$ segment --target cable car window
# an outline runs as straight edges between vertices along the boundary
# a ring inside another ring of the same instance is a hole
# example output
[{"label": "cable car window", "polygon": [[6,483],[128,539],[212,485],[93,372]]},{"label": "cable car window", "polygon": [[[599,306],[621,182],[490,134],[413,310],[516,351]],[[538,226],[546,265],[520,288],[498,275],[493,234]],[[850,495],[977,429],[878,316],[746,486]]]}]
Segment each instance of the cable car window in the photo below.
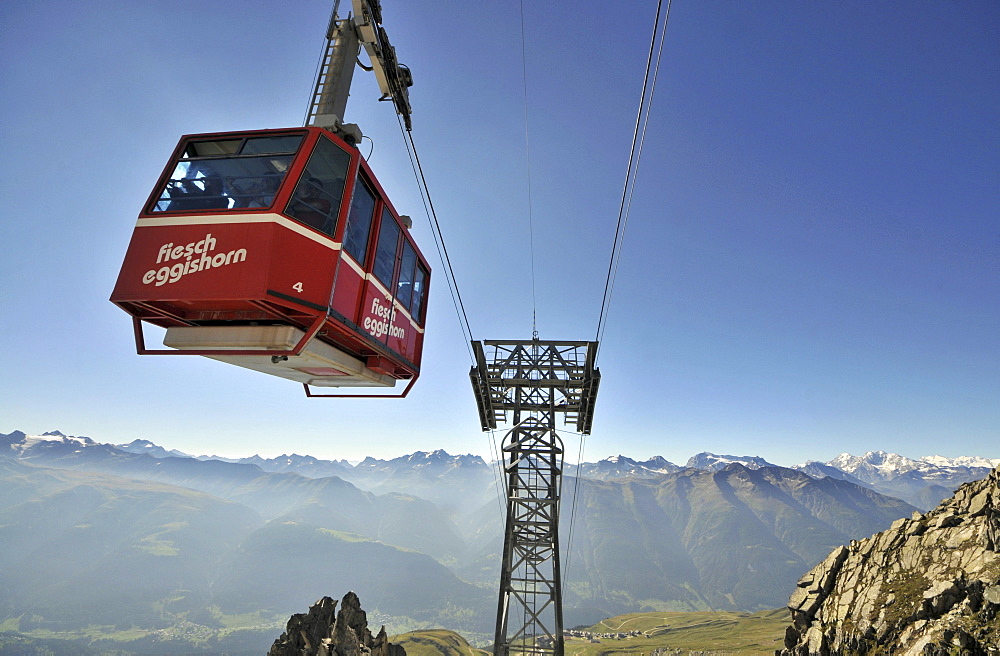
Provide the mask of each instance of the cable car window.
[{"label": "cable car window", "polygon": [[284,136],[276,136],[253,138],[247,139],[243,147],[240,151],[241,154],[265,154],[289,152],[296,152],[303,138],[298,135],[286,135]]},{"label": "cable car window", "polygon": [[374,264],[372,271],[376,277],[390,289],[395,265],[396,254],[400,233],[400,229],[388,209],[383,209]]},{"label": "cable car window", "polygon": [[306,165],[305,171],[299,181],[285,211],[303,223],[332,236],[337,227],[337,216],[340,212],[340,200],[344,195],[344,182],[347,178],[347,169],[351,162],[351,156],[339,146],[325,137],[320,137]]},{"label": "cable car window", "polygon": [[205,210],[225,210],[241,208],[265,208],[270,206],[302,140],[303,135],[284,135],[275,137],[245,137],[208,140],[191,140],[185,147],[169,179],[161,189],[151,211],[158,212]]},{"label": "cable car window", "polygon": [[348,253],[359,263],[364,264],[375,205],[375,197],[359,175],[355,186],[343,242],[343,248]]},{"label": "cable car window", "polygon": [[411,311],[411,316],[419,323],[423,324],[423,312],[426,298],[427,282],[427,272],[423,265],[419,263],[417,265],[413,288],[413,295]]},{"label": "cable car window", "polygon": [[185,150],[184,159],[231,155],[238,153],[241,146],[244,140],[240,138],[238,139],[215,140],[209,141],[197,141],[189,143]]},{"label": "cable car window", "polygon": [[404,240],[403,249],[398,283],[396,297],[402,306],[409,310],[413,292],[414,272],[416,261],[416,254],[414,248],[409,242]]}]

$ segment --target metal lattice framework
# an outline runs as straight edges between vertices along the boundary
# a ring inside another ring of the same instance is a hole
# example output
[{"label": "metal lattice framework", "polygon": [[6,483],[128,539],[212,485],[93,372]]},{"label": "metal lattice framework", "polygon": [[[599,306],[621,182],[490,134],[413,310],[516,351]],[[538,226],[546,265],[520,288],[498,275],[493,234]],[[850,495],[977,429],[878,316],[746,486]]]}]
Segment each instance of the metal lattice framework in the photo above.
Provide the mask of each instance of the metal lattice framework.
[{"label": "metal lattice framework", "polygon": [[502,442],[507,496],[507,511],[494,651],[497,656],[512,654],[563,654],[563,630],[558,528],[563,452],[563,445],[556,432],[556,415],[563,414],[565,423],[575,424],[580,433],[589,434],[600,375],[594,364],[598,342],[567,342],[529,340],[472,342],[477,363],[470,373],[484,431],[494,429],[512,414],[512,426]]}]

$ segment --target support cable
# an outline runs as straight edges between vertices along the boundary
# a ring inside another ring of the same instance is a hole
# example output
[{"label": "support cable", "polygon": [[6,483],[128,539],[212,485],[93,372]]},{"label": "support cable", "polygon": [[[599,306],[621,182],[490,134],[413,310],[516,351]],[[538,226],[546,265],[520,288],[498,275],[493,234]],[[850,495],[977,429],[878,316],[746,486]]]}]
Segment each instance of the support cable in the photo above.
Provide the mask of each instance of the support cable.
[{"label": "support cable", "polygon": [[[412,136],[412,131],[405,128],[397,114],[397,119],[418,185],[418,187],[439,257],[445,269],[445,276],[464,338],[466,348],[474,367],[476,363],[471,346],[473,339],[471,328],[446,246],[427,183]],[[493,472],[502,516],[506,511],[503,472],[502,452],[496,441],[495,433],[491,431],[489,443],[491,456],[494,460]]]},{"label": "support cable", "polygon": [[525,148],[527,189],[530,261],[532,302],[532,333],[533,339],[537,339],[538,335],[537,326],[537,309],[535,283],[535,259],[532,202],[531,185],[530,147],[526,61],[526,48],[523,0],[520,0],[520,21],[522,64],[522,79],[524,108]]},{"label": "support cable", "polygon": [[445,269],[445,275],[463,334],[471,362],[475,365],[475,358],[472,351],[471,344],[473,340],[471,328],[447,249],[443,237],[439,223],[428,188],[427,183],[412,135],[412,131],[405,129],[402,121],[397,114],[397,119],[406,144],[412,167],[417,179],[424,208],[429,220],[431,230],[439,256]]},{"label": "support cable", "polygon": [[566,555],[566,561],[563,571],[563,580],[570,581],[570,567],[572,563],[572,549],[578,496],[580,487],[580,475],[584,451],[585,438],[585,434],[579,434],[580,443],[577,460],[576,471],[574,479],[574,488],[571,503],[570,521],[567,538]]},{"label": "support cable", "polygon": [[505,520],[506,510],[506,483],[503,475],[505,464],[502,455],[502,451],[496,440],[496,431],[491,428],[490,433],[489,443],[491,447],[491,456],[494,460],[495,465],[491,468],[494,476],[494,481],[497,493],[497,499],[499,506],[501,523]]},{"label": "support cable", "polygon": [[[668,0],[661,31],[659,26],[663,0],[659,0],[646,64],[644,80],[633,136],[629,162],[624,183],[620,208],[598,323],[596,340],[599,344],[603,335],[620,258],[628,215],[647,125],[663,49],[663,45],[670,12],[671,0]],[[656,52],[656,67],[652,66],[654,51]],[[655,47],[659,32],[659,48]]]},{"label": "support cable", "polygon": [[[644,75],[644,81],[638,109],[617,223],[598,323],[596,338],[599,350],[606,322],[620,258],[639,164],[661,60],[672,0],[668,0],[661,31],[659,25],[664,0],[659,0],[653,27]],[[570,514],[570,522],[567,539],[565,574],[564,580],[570,580],[570,567],[572,563],[572,548],[580,485],[580,473],[584,454],[585,436],[581,434]],[[656,52],[656,66],[652,66],[654,51]],[[657,36],[659,32],[659,44],[657,48]]]}]

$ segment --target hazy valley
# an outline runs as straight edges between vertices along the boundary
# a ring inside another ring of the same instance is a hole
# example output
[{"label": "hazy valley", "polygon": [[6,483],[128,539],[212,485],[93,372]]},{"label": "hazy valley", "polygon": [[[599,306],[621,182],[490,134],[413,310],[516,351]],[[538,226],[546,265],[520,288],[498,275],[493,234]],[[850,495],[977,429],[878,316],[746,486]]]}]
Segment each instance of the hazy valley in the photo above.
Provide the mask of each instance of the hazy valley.
[{"label": "hazy valley", "polygon": [[[503,514],[494,470],[479,457],[420,452],[390,460],[368,459],[356,465],[298,455],[233,461],[189,456],[141,441],[119,446],[61,435],[31,436],[16,432],[0,436],[0,598],[0,630],[42,636],[116,637],[163,645],[182,639],[194,650],[223,645],[230,651],[265,649],[285,620],[320,597],[355,590],[391,632],[443,625],[478,640],[492,633]],[[566,625],[589,625],[620,613],[659,610],[756,611],[784,606],[798,578],[838,546],[887,528],[895,520],[935,504],[961,483],[989,473],[989,460],[916,461],[877,452],[791,468],[778,467],[757,458],[698,454],[682,467],[657,458],[642,462],[619,457],[565,469],[562,528]],[[911,502],[887,496],[894,489]]]}]

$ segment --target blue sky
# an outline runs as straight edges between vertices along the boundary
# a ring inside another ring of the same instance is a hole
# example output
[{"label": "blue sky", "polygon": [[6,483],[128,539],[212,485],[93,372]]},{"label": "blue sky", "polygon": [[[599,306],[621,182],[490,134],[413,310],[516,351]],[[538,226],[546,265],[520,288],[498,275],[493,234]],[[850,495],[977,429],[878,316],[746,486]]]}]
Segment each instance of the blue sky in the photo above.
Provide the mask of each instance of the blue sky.
[{"label": "blue sky", "polygon": [[[729,2],[675,0],[600,361],[603,381],[585,459],[662,456],[681,464],[696,451],[760,455],[780,465],[880,449],[915,457],[933,454],[1000,457],[1000,5],[994,2]],[[422,376],[406,401],[306,400],[296,384],[197,358],[136,357],[128,317],[108,302],[136,215],[182,133],[297,126],[302,122],[330,8],[328,0],[180,2],[9,2],[0,7],[1,242],[0,337],[5,348],[0,405],[0,432],[60,430],[114,443],[143,438],[187,452],[232,455],[302,453],[332,458],[391,457],[420,450],[489,454],[467,380],[470,363],[395,118],[368,75],[358,71],[347,114],[374,142],[371,164],[399,210],[415,217],[414,234],[435,269]],[[652,0],[627,3],[524,2],[527,124],[518,2],[384,1],[382,16],[400,60],[413,70],[414,135],[476,339],[528,339],[532,328],[530,241],[534,242],[535,297],[541,339],[594,339],[655,6]],[[577,452],[577,436],[565,434],[568,451]]]}]

